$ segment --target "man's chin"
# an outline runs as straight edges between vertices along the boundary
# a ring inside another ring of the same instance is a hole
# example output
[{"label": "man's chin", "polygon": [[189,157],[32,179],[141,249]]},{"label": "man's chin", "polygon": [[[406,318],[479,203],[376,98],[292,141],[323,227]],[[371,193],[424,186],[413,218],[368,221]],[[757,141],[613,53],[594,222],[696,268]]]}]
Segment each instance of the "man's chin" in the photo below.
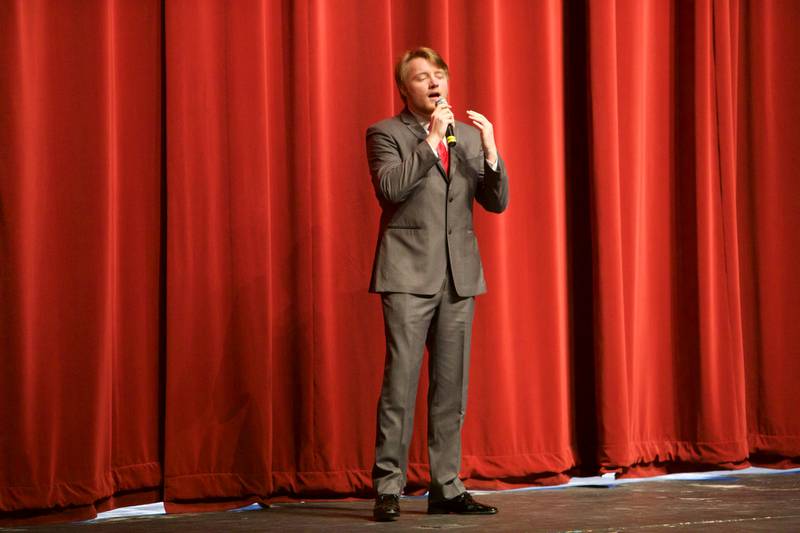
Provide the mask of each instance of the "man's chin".
[{"label": "man's chin", "polygon": [[428,116],[432,114],[436,107],[434,103],[427,102],[426,105],[414,105],[411,110],[416,113],[423,116]]}]

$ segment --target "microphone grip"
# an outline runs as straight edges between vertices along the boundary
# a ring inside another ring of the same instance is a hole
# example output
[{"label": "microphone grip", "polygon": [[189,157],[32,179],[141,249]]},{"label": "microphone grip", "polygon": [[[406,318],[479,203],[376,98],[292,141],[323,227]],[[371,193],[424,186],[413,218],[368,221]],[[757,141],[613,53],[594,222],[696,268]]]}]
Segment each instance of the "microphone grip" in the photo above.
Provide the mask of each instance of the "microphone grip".
[{"label": "microphone grip", "polygon": [[446,135],[445,140],[449,147],[454,147],[457,143],[457,139],[454,133],[454,129],[452,124],[448,124],[446,130]]}]

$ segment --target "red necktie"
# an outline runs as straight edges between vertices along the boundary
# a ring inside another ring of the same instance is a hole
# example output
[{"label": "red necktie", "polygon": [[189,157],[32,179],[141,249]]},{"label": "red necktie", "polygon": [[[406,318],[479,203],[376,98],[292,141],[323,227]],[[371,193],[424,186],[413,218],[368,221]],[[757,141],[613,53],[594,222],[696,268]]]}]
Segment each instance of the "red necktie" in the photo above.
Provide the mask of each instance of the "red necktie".
[{"label": "red necktie", "polygon": [[449,173],[449,154],[447,149],[443,141],[440,141],[438,148],[438,154],[446,173]]}]

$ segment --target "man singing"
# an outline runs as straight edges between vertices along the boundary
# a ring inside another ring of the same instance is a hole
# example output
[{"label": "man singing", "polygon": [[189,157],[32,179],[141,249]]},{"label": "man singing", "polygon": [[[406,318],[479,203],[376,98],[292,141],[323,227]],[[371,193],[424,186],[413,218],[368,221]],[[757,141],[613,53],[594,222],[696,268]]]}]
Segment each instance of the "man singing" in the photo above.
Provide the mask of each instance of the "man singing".
[{"label": "man singing", "polygon": [[473,198],[490,212],[501,213],[508,205],[508,177],[496,147],[492,125],[483,114],[472,111],[465,112],[475,127],[455,120],[453,109],[448,103],[449,69],[440,55],[430,48],[423,47],[405,52],[395,67],[395,82],[406,106],[400,114],[368,127],[366,139],[367,153],[374,187],[382,209],[380,241],[374,263],[370,291],[381,293],[386,335],[386,357],[383,383],[378,407],[376,458],[372,475],[377,494],[373,515],[380,522],[399,518],[399,497],[405,484],[417,386],[425,344],[429,348],[428,441],[431,479],[427,513],[495,514],[497,509],[474,501],[459,478],[461,458],[461,432],[466,406],[471,332],[475,296],[487,291],[472,220]]}]

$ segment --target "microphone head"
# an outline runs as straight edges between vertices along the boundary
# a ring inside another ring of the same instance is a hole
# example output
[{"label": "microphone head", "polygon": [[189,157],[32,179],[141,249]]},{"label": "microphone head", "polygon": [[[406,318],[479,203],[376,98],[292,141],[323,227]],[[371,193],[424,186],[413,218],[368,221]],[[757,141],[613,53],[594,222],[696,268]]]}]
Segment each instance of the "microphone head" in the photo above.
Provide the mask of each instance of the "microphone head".
[{"label": "microphone head", "polygon": [[436,106],[438,106],[442,104],[447,104],[447,101],[445,97],[441,96],[437,99],[436,104]]}]

